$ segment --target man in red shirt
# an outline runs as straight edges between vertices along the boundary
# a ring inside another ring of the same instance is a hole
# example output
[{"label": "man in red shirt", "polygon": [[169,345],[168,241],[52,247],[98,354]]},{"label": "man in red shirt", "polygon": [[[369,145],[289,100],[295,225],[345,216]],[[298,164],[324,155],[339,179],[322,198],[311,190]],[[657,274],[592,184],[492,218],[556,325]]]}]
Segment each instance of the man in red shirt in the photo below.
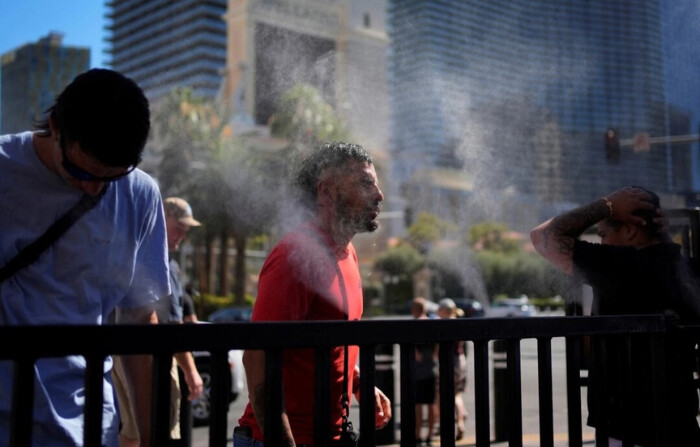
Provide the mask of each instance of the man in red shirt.
[{"label": "man in red shirt", "polygon": [[[297,179],[304,203],[310,212],[307,220],[285,236],[273,249],[267,258],[260,274],[257,297],[250,321],[360,320],[363,310],[362,287],[356,252],[351,240],[357,232],[371,232],[378,228],[377,220],[383,195],[379,187],[371,155],[360,145],[335,142],[322,145],[303,161]],[[313,401],[314,354],[312,349],[292,349],[284,351],[282,371],[284,396],[282,437],[284,446],[313,446]],[[234,432],[234,446],[262,446],[264,439],[264,401],[265,351],[247,350],[243,357],[250,399]],[[344,369],[344,346],[333,348],[331,355],[331,435],[334,441],[339,440],[342,429],[342,404]],[[358,346],[348,346],[348,395],[354,394],[359,401],[359,370],[357,366]],[[376,414],[376,428],[384,427],[391,417],[391,402],[380,390],[375,388]]]}]

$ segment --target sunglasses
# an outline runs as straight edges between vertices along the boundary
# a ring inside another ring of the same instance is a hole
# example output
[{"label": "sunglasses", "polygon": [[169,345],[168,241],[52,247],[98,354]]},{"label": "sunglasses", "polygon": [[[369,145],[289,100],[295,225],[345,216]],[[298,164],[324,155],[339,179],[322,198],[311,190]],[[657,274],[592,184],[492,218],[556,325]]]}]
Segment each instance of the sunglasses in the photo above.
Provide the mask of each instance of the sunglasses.
[{"label": "sunglasses", "polygon": [[62,167],[69,175],[81,181],[96,182],[111,182],[128,175],[136,168],[136,166],[132,166],[122,173],[115,175],[102,177],[94,175],[84,170],[73,163],[69,160],[66,153],[65,144],[60,144],[62,155]]}]

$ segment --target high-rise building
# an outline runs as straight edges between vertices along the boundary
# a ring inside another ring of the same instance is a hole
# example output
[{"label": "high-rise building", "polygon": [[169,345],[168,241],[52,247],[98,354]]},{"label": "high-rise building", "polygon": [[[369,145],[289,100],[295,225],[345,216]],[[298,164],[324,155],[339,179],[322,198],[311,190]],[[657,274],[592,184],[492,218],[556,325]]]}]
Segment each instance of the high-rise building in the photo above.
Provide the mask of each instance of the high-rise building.
[{"label": "high-rise building", "polygon": [[322,92],[325,98],[347,122],[356,140],[382,151],[387,147],[388,104],[386,87],[385,56],[388,42],[385,30],[386,0],[191,0],[180,2],[161,0],[145,2],[130,0],[110,0],[108,4],[112,67],[135,80],[144,90],[149,100],[153,101],[165,95],[175,86],[190,86],[198,94],[232,103],[237,101],[254,124],[266,126],[281,91],[301,82],[311,84]]},{"label": "high-rise building", "polygon": [[228,101],[234,101],[235,91],[245,99],[235,106],[244,108],[257,125],[267,125],[281,92],[299,83],[310,84],[321,92],[324,98],[348,124],[354,138],[373,149],[383,151],[387,146],[388,104],[386,83],[385,58],[388,42],[385,30],[385,0],[281,0],[270,1],[250,0],[229,0],[226,21],[228,25],[228,56],[225,73],[228,78],[222,96]]},{"label": "high-rise building", "polygon": [[264,134],[255,142],[271,150],[279,148],[280,142],[267,138],[265,131],[281,93],[300,82],[317,88],[347,125],[354,140],[370,149],[381,165],[388,145],[388,99],[386,83],[386,52],[388,41],[385,29],[386,0],[190,0],[178,2],[167,0],[109,0],[110,37],[113,68],[134,79],[144,90],[152,102],[166,94],[175,86],[192,86],[196,92],[232,106],[234,132]]},{"label": "high-rise building", "polygon": [[[228,53],[225,82],[221,98],[234,107],[234,114],[247,116],[248,125],[259,128],[268,125],[279,97],[285,90],[299,83],[309,84],[317,89],[348,126],[353,141],[364,145],[375,157],[378,170],[387,164],[384,154],[388,145],[388,101],[386,73],[386,54],[388,43],[385,27],[386,0],[229,0],[226,21],[228,25]],[[369,258],[384,246],[389,233],[388,225],[376,232],[356,238],[358,252]],[[390,183],[386,176],[383,185]]]},{"label": "high-rise building", "polygon": [[53,104],[56,96],[80,73],[88,69],[90,62],[90,50],[86,47],[70,47],[62,45],[63,34],[56,32],[52,32],[35,43],[28,43],[1,55],[0,112],[0,134],[12,133],[32,129],[35,121],[42,119],[47,108]]},{"label": "high-rise building", "polygon": [[[391,43],[388,66],[392,120],[391,147],[395,176],[405,190],[415,191],[426,176],[422,171],[436,167],[458,168],[470,188],[449,200],[463,204],[470,200],[486,214],[498,208],[497,203],[546,204],[552,206],[585,201],[627,184],[640,184],[664,194],[688,189],[689,175],[675,171],[689,168],[673,161],[673,151],[654,146],[648,151],[634,151],[630,143],[636,134],[665,135],[669,129],[669,112],[665,93],[660,0],[633,2],[625,0],[573,0],[561,3],[538,0],[462,0],[442,1],[420,0],[389,0],[387,30]],[[623,143],[618,162],[606,160],[603,135],[612,127]],[[428,209],[444,201],[430,193],[416,207]],[[526,227],[533,222],[518,220]]]},{"label": "high-rise building", "polygon": [[[700,64],[700,49],[696,43],[700,37],[700,30],[697,25],[700,20],[700,4],[695,0],[661,0],[664,66],[667,102],[669,106],[669,135],[696,135],[700,133],[700,77],[698,77],[698,68]],[[692,167],[692,187],[689,192],[700,191],[700,151],[697,141],[681,144],[674,144],[672,161],[676,165]],[[674,178],[674,183],[679,187],[686,184],[686,179],[681,176],[686,173],[684,169],[677,169],[677,174]],[[699,206],[700,202],[696,200],[688,205]]]},{"label": "high-rise building", "polygon": [[109,38],[112,68],[130,77],[140,85],[150,101],[154,102],[166,95],[175,87],[191,87],[197,95],[215,98],[220,87],[226,59],[226,25],[223,19],[227,4],[226,0],[188,0],[184,1],[156,0],[151,1],[125,0],[108,0]]}]

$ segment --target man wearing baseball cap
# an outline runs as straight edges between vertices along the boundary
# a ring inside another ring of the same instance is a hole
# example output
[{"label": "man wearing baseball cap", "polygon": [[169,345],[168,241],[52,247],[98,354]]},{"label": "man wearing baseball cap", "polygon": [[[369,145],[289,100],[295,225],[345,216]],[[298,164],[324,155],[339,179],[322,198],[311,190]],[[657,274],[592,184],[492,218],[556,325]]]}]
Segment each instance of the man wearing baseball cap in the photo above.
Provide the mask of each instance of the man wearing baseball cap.
[{"label": "man wearing baseball cap", "polygon": [[[174,354],[171,372],[171,391],[170,432],[171,442],[174,446],[182,436],[181,430],[189,430],[189,412],[187,406],[189,402],[199,397],[203,391],[203,381],[197,369],[192,352],[181,352]],[[177,197],[170,197],[163,200],[164,208],[168,248],[170,253],[177,250],[191,228],[201,226],[200,222],[194,219],[191,206],[184,199]],[[183,305],[186,293],[181,283],[182,272],[176,260],[170,255],[169,264],[169,277],[172,294],[156,302],[156,310],[159,324],[183,324]],[[126,394],[119,394],[119,385],[117,384],[118,396],[121,410],[122,426],[120,434],[120,447],[139,446],[139,434],[131,418],[131,411],[132,405],[127,401]],[[119,375],[119,368],[118,364],[121,359],[116,359],[114,371]],[[188,387],[186,391],[182,385],[182,378]],[[178,364],[183,375],[178,372]],[[183,396],[188,400],[183,402]],[[118,377],[113,381],[118,382]],[[180,416],[186,416],[185,420]]]},{"label": "man wearing baseball cap", "polygon": [[200,222],[194,219],[192,209],[188,202],[181,198],[177,197],[170,197],[165,199],[164,203],[164,207],[166,218],[166,223],[168,238],[168,247],[170,251],[177,250],[191,228],[201,226]]}]

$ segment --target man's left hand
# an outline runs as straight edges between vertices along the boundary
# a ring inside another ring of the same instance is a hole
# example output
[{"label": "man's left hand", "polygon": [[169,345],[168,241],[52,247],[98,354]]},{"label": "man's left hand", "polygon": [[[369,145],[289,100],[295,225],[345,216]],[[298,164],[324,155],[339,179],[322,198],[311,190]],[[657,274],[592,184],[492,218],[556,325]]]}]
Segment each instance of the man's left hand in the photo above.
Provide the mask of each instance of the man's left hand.
[{"label": "man's left hand", "polygon": [[391,404],[390,400],[382,391],[375,387],[375,429],[381,429],[387,425],[392,416],[391,409]]}]

